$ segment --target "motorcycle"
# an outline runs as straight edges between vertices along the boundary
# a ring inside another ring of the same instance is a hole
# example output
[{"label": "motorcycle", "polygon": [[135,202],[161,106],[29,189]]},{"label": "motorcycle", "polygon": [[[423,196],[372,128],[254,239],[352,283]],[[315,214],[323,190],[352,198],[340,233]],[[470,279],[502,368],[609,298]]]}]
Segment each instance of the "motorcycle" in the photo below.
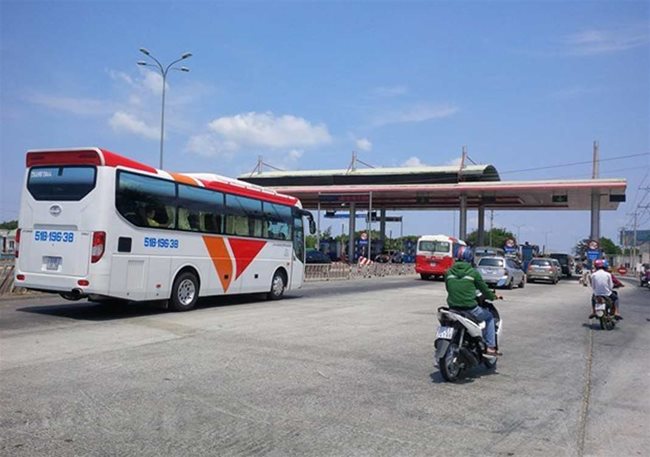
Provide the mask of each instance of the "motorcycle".
[{"label": "motorcycle", "polygon": [[[435,347],[435,358],[443,378],[450,383],[458,379],[461,373],[482,363],[489,369],[495,369],[497,364],[497,357],[485,354],[487,347],[482,331],[485,327],[485,322],[478,322],[471,313],[456,309],[451,309],[447,307],[439,307],[437,316],[440,324],[436,334]],[[502,328],[502,320],[494,305],[478,295],[479,305],[487,309],[493,314],[494,318],[497,347]]]},{"label": "motorcycle", "polygon": [[614,313],[614,309],[612,300],[608,297],[604,296],[595,296],[595,314],[597,319],[599,319],[601,329],[612,330],[616,326],[616,321]]}]

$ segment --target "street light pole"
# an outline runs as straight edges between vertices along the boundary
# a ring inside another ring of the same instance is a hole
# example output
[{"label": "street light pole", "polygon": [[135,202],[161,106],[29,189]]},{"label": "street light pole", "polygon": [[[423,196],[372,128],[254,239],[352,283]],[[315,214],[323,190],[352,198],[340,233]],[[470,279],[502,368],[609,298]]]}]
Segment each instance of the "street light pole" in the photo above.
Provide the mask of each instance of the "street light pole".
[{"label": "street light pole", "polygon": [[545,256],[547,254],[548,242],[548,235],[553,232],[551,231],[546,231],[544,232],[545,236],[544,252]]},{"label": "street light pole", "polygon": [[520,244],[520,229],[526,225],[524,224],[513,224],[513,226],[517,228],[517,244]]},{"label": "street light pole", "polygon": [[185,67],[177,68],[173,67],[175,64],[192,56],[192,54],[188,52],[181,55],[182,56],[165,67],[145,48],[140,48],[139,51],[154,61],[156,65],[143,61],[138,61],[137,64],[143,66],[150,66],[158,69],[162,78],[162,95],[161,118],[160,147],[159,169],[163,169],[163,153],[164,131],[165,102],[166,88],[166,80],[169,69],[172,69],[185,72],[190,72],[189,68]]}]

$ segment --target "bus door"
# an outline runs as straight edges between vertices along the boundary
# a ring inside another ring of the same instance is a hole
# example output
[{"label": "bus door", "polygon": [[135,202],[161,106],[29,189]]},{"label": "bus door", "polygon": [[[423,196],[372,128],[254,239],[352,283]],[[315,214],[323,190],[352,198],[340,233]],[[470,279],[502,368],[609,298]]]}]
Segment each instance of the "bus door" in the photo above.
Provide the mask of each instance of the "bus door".
[{"label": "bus door", "polygon": [[291,288],[298,288],[302,286],[304,274],[305,256],[305,245],[304,226],[302,216],[300,213],[294,212],[293,233],[293,253],[291,261],[291,268],[289,282],[291,284]]}]

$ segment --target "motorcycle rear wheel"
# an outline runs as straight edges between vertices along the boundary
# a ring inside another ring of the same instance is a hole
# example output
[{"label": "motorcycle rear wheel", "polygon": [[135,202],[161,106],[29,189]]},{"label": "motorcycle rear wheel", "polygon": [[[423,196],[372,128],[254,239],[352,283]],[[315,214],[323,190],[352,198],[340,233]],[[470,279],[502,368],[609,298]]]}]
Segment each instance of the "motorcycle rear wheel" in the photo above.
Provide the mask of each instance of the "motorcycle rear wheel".
[{"label": "motorcycle rear wheel", "polygon": [[459,353],[457,343],[450,343],[443,357],[439,358],[438,364],[442,375],[445,380],[449,382],[453,382],[457,380],[461,371],[461,367],[459,361]]},{"label": "motorcycle rear wheel", "polygon": [[488,369],[492,370],[496,369],[497,365],[497,358],[490,359],[484,358],[483,362],[485,367]]},{"label": "motorcycle rear wheel", "polygon": [[604,316],[600,318],[600,325],[601,329],[606,330],[613,330],[615,326],[615,322],[613,318],[609,318],[609,317]]}]

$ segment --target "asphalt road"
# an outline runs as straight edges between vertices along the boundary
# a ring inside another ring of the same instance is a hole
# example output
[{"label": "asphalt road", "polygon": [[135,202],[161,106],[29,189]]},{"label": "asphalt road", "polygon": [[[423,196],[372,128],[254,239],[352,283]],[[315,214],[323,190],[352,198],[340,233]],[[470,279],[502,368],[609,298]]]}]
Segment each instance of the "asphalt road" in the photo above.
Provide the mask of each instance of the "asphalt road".
[{"label": "asphalt road", "polygon": [[208,456],[638,456],[650,454],[650,292],[630,283],[621,293],[625,320],[612,331],[603,331],[587,322],[589,291],[571,281],[556,285],[530,284],[523,289],[502,292],[506,299],[498,305],[504,320],[501,359],[495,374],[478,368],[459,384],[444,383],[432,360],[435,308],[444,302],[443,283],[403,277],[313,284],[279,302],[260,301],[259,297],[207,300],[190,313],[168,313],[149,305],[119,308],[79,302],[75,304],[51,297],[0,301],[0,455],[7,456]]}]

